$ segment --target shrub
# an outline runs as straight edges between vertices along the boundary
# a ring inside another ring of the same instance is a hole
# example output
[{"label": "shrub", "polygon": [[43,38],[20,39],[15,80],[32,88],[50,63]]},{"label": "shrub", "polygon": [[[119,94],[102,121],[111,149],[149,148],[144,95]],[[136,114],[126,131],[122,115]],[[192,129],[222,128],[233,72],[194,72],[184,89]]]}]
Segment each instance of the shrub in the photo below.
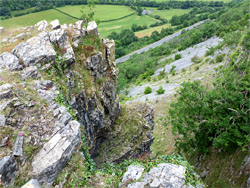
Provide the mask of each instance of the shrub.
[{"label": "shrub", "polygon": [[216,56],[216,62],[218,63],[222,62],[224,58],[224,54],[220,54]]},{"label": "shrub", "polygon": [[175,60],[178,60],[182,58],[181,54],[176,54],[175,56]]},{"label": "shrub", "polygon": [[202,60],[202,58],[199,58],[199,57],[195,55],[195,56],[191,58],[191,61],[195,63],[196,64],[200,63]]},{"label": "shrub", "polygon": [[195,71],[198,71],[199,70],[199,66],[196,66],[195,69]]},{"label": "shrub", "polygon": [[165,91],[162,87],[162,86],[156,91],[158,95],[164,94]]},{"label": "shrub", "polygon": [[250,70],[248,66],[249,61],[239,60],[237,65],[233,64],[221,70],[218,74],[219,76],[213,84],[214,88],[209,90],[200,84],[200,81],[188,82],[183,83],[181,88],[178,93],[179,96],[177,102],[170,104],[169,116],[171,123],[173,126],[173,132],[178,134],[179,136],[176,140],[176,144],[178,148],[187,151],[192,148],[202,152],[208,152],[211,145],[222,150],[227,150],[233,147],[242,147],[244,150],[250,142],[250,128],[249,124],[250,118],[249,112],[250,106],[249,88],[250,84]]},{"label": "shrub", "polygon": [[144,93],[144,94],[148,95],[146,94],[152,93],[152,88],[148,86],[148,87],[145,88]]}]

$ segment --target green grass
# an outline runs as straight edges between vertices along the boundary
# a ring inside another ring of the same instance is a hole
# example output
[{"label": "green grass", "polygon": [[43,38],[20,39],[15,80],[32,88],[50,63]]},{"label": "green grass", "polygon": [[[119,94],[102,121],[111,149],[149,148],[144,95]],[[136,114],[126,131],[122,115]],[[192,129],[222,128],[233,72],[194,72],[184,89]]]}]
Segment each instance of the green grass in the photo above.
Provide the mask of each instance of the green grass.
[{"label": "green grass", "polygon": [[146,15],[139,16],[135,15],[131,15],[133,16],[130,16],[121,20],[114,21],[110,22],[102,23],[98,26],[98,29],[101,34],[101,36],[105,37],[110,34],[110,33],[114,31],[119,33],[122,29],[130,29],[133,24],[142,25],[146,24],[148,26],[151,24],[156,22],[157,20]]},{"label": "green grass", "polygon": [[[229,2],[233,1],[231,0],[215,0],[218,1],[222,1],[226,3]],[[170,0],[154,0],[157,2],[163,2],[168,1]],[[213,0],[198,0],[201,1],[206,1],[210,2],[211,1],[215,1]],[[185,0],[179,0],[182,1],[187,1]]]},{"label": "green grass", "polygon": [[28,26],[33,25],[42,20],[46,20],[49,22],[58,18],[61,24],[68,23],[66,24],[72,23],[77,21],[77,20],[72,18],[57,11],[53,9],[51,9],[49,10],[29,14],[18,17],[16,17],[9,19],[4,20],[0,22],[0,26],[4,27],[6,29],[10,28],[14,28],[22,26]]},{"label": "green grass", "polygon": [[[67,23],[67,24],[76,22],[77,20],[55,10],[51,9],[51,10],[42,11],[37,13],[33,13],[1,21],[0,25],[6,29],[15,28],[25,26],[33,25],[42,20],[46,20],[49,22],[55,19],[59,19],[61,24]],[[114,31],[119,32],[123,29],[130,29],[133,24],[142,25],[146,24],[148,26],[151,24],[156,22],[157,20],[146,15],[141,16],[133,15],[126,18],[119,20],[109,22],[99,23],[98,30],[103,37],[107,37],[110,33]],[[101,20],[105,20],[119,18],[127,15],[133,13],[133,10],[128,7],[124,6],[106,5],[97,5],[95,9],[96,11],[96,18]],[[66,6],[58,9],[76,17],[80,17],[80,10],[82,6]]]},{"label": "green grass", "polygon": [[[97,19],[101,21],[114,19],[123,17],[124,16],[128,15],[134,12],[131,8],[126,6],[108,5],[96,5],[95,8],[95,19]],[[66,6],[58,8],[56,8],[70,15],[75,17],[80,18],[82,13],[81,12],[83,5],[79,5],[75,6]],[[84,11],[88,12],[88,8],[84,6]]]},{"label": "green grass", "polygon": [[[190,9],[173,9],[165,10],[161,10],[153,9],[156,11],[151,12],[153,16],[154,15],[158,15],[163,18],[169,20],[173,17],[172,16],[176,15],[179,16],[190,12],[192,10]],[[147,9],[149,9],[148,7]]]}]

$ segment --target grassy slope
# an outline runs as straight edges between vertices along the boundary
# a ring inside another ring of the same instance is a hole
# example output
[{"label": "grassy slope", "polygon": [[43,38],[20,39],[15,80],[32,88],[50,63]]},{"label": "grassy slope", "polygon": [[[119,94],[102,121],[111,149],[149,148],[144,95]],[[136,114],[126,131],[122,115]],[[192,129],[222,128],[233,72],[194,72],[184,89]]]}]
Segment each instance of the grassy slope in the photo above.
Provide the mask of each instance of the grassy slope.
[{"label": "grassy slope", "polygon": [[35,13],[33,13],[25,15],[19,17],[15,17],[10,19],[4,20],[0,22],[0,26],[4,27],[5,28],[14,28],[20,26],[26,26],[33,25],[42,20],[53,21],[51,20],[59,19],[60,23],[62,24],[67,23],[67,24],[75,22],[77,20],[63,14],[55,10],[51,9],[49,10],[43,11]]},{"label": "grassy slope", "polygon": [[[215,0],[217,1],[230,2],[233,0]],[[154,0],[157,2],[161,2],[168,1],[170,0]],[[198,0],[201,1],[210,1],[208,2],[212,1],[216,1],[214,0]],[[187,1],[185,0],[179,0],[182,1]]]},{"label": "grassy slope", "polygon": [[98,27],[99,31],[103,37],[105,37],[109,34],[114,31],[116,32],[120,32],[123,29],[130,29],[133,24],[142,25],[146,24],[148,26],[153,23],[157,22],[157,20],[146,15],[139,16],[135,15],[133,15],[124,19],[110,22],[105,23],[101,23]]},{"label": "grassy slope", "polygon": [[[101,21],[106,20],[114,19],[122,17],[130,14],[134,12],[130,7],[125,6],[107,5],[96,5],[95,8],[95,18]],[[75,6],[66,6],[58,8],[56,8],[66,13],[75,17],[81,17],[81,10],[83,6],[84,5],[79,5]],[[83,10],[87,13],[89,12],[87,7],[83,7],[85,8]]]}]

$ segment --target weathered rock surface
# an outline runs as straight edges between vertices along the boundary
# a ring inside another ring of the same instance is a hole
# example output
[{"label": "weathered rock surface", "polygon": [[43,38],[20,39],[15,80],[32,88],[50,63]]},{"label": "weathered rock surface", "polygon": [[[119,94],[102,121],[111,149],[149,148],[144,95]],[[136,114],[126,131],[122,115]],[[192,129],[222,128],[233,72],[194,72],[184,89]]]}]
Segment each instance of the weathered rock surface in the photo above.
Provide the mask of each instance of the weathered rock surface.
[{"label": "weathered rock surface", "polygon": [[132,181],[136,181],[139,180],[142,175],[143,171],[144,173],[144,168],[138,165],[130,165],[124,175],[122,181],[123,183],[130,180]]},{"label": "weathered rock surface", "polygon": [[55,51],[49,42],[38,37],[34,37],[24,42],[23,42],[18,45],[10,52],[19,58],[19,61],[23,62],[25,66],[28,66],[35,65],[39,64],[40,66],[45,64],[54,60],[56,56],[56,52]]},{"label": "weathered rock surface", "polygon": [[21,131],[17,137],[15,144],[13,148],[13,156],[16,157],[22,157],[23,155],[23,148],[22,150],[23,142],[23,134]]},{"label": "weathered rock surface", "polygon": [[11,185],[15,179],[15,178],[17,174],[17,164],[13,157],[11,156],[7,156],[1,159],[0,160],[0,183],[6,186]]},{"label": "weathered rock surface", "polygon": [[35,23],[35,27],[39,28],[38,29],[38,31],[42,31],[46,29],[48,25],[48,22],[46,20],[42,20],[44,21],[41,21],[36,24]]},{"label": "weathered rock surface", "polygon": [[6,52],[5,52],[1,54],[0,57],[0,68],[6,68],[12,70],[17,70],[22,68],[22,67],[19,63],[19,62],[18,58],[10,53]]},{"label": "weathered rock surface", "polygon": [[3,33],[4,32],[4,28],[2,27],[0,27],[0,33]]},{"label": "weathered rock surface", "polygon": [[22,80],[26,80],[28,78],[36,78],[38,75],[38,70],[36,66],[31,66],[26,68],[25,68],[22,73],[21,76]]},{"label": "weathered rock surface", "polygon": [[6,121],[6,120],[5,116],[0,114],[0,126],[4,126]]},{"label": "weathered rock surface", "polygon": [[87,29],[87,33],[93,35],[98,35],[97,26],[96,22],[94,21],[92,21],[88,23]]},{"label": "weathered rock surface", "polygon": [[158,167],[153,167],[148,173],[144,175],[140,183],[134,183],[129,185],[128,187],[131,188],[138,186],[141,187],[158,188],[162,187],[163,188],[180,188],[185,187],[185,176],[186,168],[180,165],[171,164],[167,163],[163,163],[156,166]]},{"label": "weathered rock surface", "polygon": [[51,20],[50,25],[51,25],[53,30],[59,29],[61,27],[60,24],[59,20],[57,19],[52,21]]},{"label": "weathered rock surface", "polygon": [[34,158],[32,163],[33,173],[34,176],[39,182],[44,187],[50,187],[59,173],[66,165],[70,159],[76,146],[79,145],[81,138],[80,128],[80,124],[76,121],[72,121],[62,128],[55,134],[52,137],[44,146]]},{"label": "weathered rock surface", "polygon": [[41,188],[39,182],[35,179],[31,179],[31,180],[21,187],[22,188]]},{"label": "weathered rock surface", "polygon": [[59,53],[63,54],[62,58],[67,64],[71,64],[74,63],[75,59],[75,55],[73,49],[70,44],[69,41],[67,32],[63,29],[59,29],[61,30],[55,30],[49,33],[50,40],[53,45],[59,48]]},{"label": "weathered rock surface", "polygon": [[247,181],[247,188],[250,188],[250,176]]}]

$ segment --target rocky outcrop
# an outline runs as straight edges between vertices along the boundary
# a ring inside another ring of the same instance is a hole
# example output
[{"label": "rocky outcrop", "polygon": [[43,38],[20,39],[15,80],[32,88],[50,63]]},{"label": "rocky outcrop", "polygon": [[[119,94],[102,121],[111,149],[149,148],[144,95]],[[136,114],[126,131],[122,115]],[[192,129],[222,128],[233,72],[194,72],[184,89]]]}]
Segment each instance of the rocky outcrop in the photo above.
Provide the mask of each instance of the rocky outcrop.
[{"label": "rocky outcrop", "polygon": [[3,184],[4,186],[8,186],[12,184],[14,181],[17,174],[17,164],[13,157],[11,156],[7,156],[1,159],[0,160],[0,185]]},{"label": "rocky outcrop", "polygon": [[26,66],[30,66],[35,65],[40,66],[45,64],[54,60],[56,56],[56,52],[55,51],[49,42],[38,37],[34,37],[24,42],[23,42],[18,45],[13,49],[11,53],[17,57],[18,57],[19,61],[23,63]]},{"label": "rocky outcrop", "polygon": [[38,31],[43,31],[47,28],[48,24],[49,23],[45,20],[41,21],[36,24],[35,23],[35,27],[37,27]]},{"label": "rocky outcrop", "polygon": [[1,54],[0,57],[0,68],[6,68],[12,70],[18,70],[22,68],[22,67],[19,63],[19,61],[17,57],[7,52],[5,52]]},{"label": "rocky outcrop", "polygon": [[52,137],[44,146],[34,158],[32,163],[33,171],[33,176],[45,187],[51,187],[52,184],[57,176],[66,165],[70,159],[76,146],[78,146],[81,140],[80,125],[77,121],[71,121],[65,126],[61,124],[57,125],[59,127],[63,127],[56,133]]},{"label": "rocky outcrop", "polygon": [[[178,165],[167,163],[164,163],[157,165],[157,167],[153,167],[148,173],[144,174],[142,180],[139,182],[133,183],[128,185],[127,188],[140,188],[138,187],[144,188],[148,187],[149,188],[177,188],[194,187],[192,186],[186,186],[185,183],[185,176],[186,168],[180,165]],[[140,166],[129,166],[127,171],[122,179],[127,181],[130,180],[135,181],[139,179],[142,175],[141,171],[142,171]],[[127,175],[129,174],[131,175],[128,179]],[[133,169],[132,174],[131,172],[131,168]],[[136,172],[141,172],[139,173],[134,173]]]},{"label": "rocky outcrop", "polygon": [[51,25],[53,30],[59,29],[61,27],[60,23],[58,19],[51,21],[50,24]]},{"label": "rocky outcrop", "polygon": [[140,179],[142,175],[142,174],[144,171],[144,167],[142,167],[138,165],[130,165],[124,175],[122,181],[122,183],[124,183],[128,181],[136,181]]},{"label": "rocky outcrop", "polygon": [[96,22],[92,21],[93,22],[89,22],[87,28],[87,33],[91,35],[98,35],[97,26]]},{"label": "rocky outcrop", "polygon": [[63,29],[59,29],[61,30],[56,30],[49,33],[50,42],[57,48],[58,48],[59,54],[62,54],[63,62],[64,60],[67,64],[71,64],[74,63],[75,59],[75,55],[73,49],[70,44],[69,41],[67,32]]}]

